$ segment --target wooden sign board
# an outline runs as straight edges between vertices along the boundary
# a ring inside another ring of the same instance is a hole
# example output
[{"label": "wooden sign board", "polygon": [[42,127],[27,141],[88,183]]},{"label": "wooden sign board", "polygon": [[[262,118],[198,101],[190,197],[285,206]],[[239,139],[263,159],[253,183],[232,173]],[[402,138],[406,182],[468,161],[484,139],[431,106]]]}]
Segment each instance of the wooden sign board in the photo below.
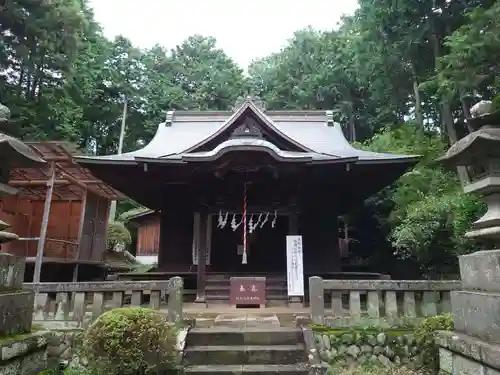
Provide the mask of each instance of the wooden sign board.
[{"label": "wooden sign board", "polygon": [[236,307],[239,305],[258,305],[261,307],[265,307],[266,301],[266,277],[231,277],[230,280],[230,296],[229,294],[230,305]]}]

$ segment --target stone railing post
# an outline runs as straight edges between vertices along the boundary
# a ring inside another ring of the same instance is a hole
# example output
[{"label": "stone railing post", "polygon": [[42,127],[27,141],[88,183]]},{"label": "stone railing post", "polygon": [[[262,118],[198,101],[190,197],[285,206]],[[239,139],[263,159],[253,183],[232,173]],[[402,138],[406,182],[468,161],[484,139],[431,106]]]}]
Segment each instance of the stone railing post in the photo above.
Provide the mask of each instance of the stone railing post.
[{"label": "stone railing post", "polygon": [[309,278],[309,295],[311,316],[312,322],[316,324],[324,324],[325,317],[324,296],[323,278],[315,276]]},{"label": "stone railing post", "polygon": [[168,295],[169,293],[168,302],[168,317],[171,322],[180,323],[183,321],[183,279],[180,277],[174,277],[169,280],[169,286]]}]

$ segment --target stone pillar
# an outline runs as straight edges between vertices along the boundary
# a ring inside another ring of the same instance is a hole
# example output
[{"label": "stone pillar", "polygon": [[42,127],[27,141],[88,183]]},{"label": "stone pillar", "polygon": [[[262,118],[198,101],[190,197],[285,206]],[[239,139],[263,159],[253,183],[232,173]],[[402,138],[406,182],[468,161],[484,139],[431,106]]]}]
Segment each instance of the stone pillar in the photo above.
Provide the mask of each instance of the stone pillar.
[{"label": "stone pillar", "polygon": [[18,334],[31,331],[31,326],[34,303],[33,292],[22,291],[22,285],[24,277],[25,264],[24,259],[5,253],[0,253],[0,337]]},{"label": "stone pillar", "polygon": [[[496,375],[500,374],[500,248],[460,256],[459,261],[463,290],[451,292],[451,300],[455,331],[451,333],[442,333],[439,338],[441,371],[446,374],[475,374]],[[472,176],[472,182],[463,190],[481,195],[488,207],[487,213],[474,223],[471,231],[466,234],[467,236],[497,244],[500,239],[500,111],[495,113],[480,113],[473,111],[477,117],[470,120],[472,126],[477,130],[454,144],[440,160],[454,166],[473,166],[475,170],[482,172],[476,176]],[[480,103],[476,108],[491,110],[489,103]]]},{"label": "stone pillar", "polygon": [[34,375],[47,367],[46,351],[50,332],[44,331],[31,332],[34,304],[34,295],[32,291],[23,291],[22,287],[24,276],[25,263],[23,258],[19,258],[6,253],[0,253],[0,351],[1,355],[0,368],[0,374],[27,375]]}]

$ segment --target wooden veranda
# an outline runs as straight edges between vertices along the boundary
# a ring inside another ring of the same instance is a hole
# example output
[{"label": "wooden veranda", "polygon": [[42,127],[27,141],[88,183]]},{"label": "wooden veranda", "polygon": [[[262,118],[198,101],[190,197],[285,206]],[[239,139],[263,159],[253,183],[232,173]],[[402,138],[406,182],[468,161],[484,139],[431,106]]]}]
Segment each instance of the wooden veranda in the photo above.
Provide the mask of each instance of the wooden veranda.
[{"label": "wooden veranda", "polygon": [[25,277],[26,281],[62,281],[71,277],[75,282],[78,278],[79,267],[97,266],[102,265],[107,229],[109,206],[110,201],[122,199],[123,195],[92,175],[89,171],[73,161],[73,157],[77,152],[76,148],[67,142],[26,142],[47,164],[39,168],[21,168],[11,170],[9,184],[19,190],[16,195],[4,197],[0,200],[0,219],[4,220],[12,225],[11,230],[21,238],[5,246],[1,250],[20,256],[26,257],[27,264]]}]

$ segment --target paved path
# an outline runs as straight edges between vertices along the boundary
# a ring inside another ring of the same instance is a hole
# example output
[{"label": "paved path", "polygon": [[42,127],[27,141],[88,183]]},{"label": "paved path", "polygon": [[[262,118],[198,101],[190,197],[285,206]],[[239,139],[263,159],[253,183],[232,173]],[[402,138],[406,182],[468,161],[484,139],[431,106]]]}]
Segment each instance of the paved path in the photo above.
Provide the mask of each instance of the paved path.
[{"label": "paved path", "polygon": [[216,326],[241,327],[239,328],[262,326],[266,327],[287,326],[295,326],[297,317],[309,317],[309,308],[297,307],[274,306],[263,308],[236,308],[225,305],[214,305],[207,307],[203,304],[185,303],[183,307],[183,313],[185,318],[190,319],[196,319],[196,327],[211,327]]}]

